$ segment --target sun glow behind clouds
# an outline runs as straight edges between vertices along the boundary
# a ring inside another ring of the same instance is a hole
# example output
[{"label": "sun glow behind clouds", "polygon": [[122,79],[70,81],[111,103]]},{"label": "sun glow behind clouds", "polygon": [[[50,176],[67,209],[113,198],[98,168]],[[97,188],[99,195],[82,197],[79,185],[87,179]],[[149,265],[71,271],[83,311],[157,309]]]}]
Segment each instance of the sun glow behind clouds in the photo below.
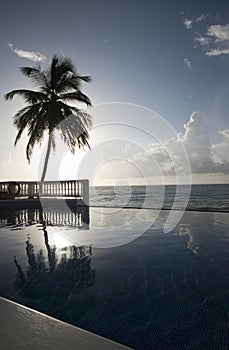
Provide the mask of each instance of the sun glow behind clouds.
[{"label": "sun glow behind clouds", "polygon": [[[54,172],[51,178],[56,178],[55,174],[59,174],[59,179],[89,179],[91,186],[96,185],[113,185],[117,183],[121,180],[133,185],[137,184],[142,185],[149,184],[169,184],[174,183],[181,184],[190,183],[191,180],[189,175],[192,170],[192,175],[193,183],[218,183],[228,182],[229,164],[227,158],[224,157],[224,153],[228,151],[228,143],[225,135],[226,131],[220,132],[224,139],[219,145],[211,145],[205,134],[205,127],[206,119],[198,112],[194,112],[190,117],[189,121],[185,124],[183,133],[176,133],[165,121],[152,113],[151,118],[152,131],[146,130],[139,126],[123,122],[98,124],[91,131],[91,151],[76,150],[76,154],[72,155],[64,145],[65,149],[59,157],[53,157],[53,167],[51,161],[49,165]],[[161,130],[162,128],[170,130],[170,136],[166,139],[161,140]],[[137,114],[142,116],[141,123],[144,115],[142,110]],[[188,161],[186,162],[184,157],[188,157]],[[112,105],[112,110],[114,113],[114,105]],[[122,118],[126,116],[122,113]],[[116,114],[120,116],[121,112]],[[158,129],[160,133],[156,133]]]},{"label": "sun glow behind clouds", "polygon": [[[74,155],[68,150],[66,150],[61,161],[60,165],[59,178],[62,179],[78,179],[77,175],[79,172],[79,168],[82,161],[85,156],[85,154],[90,151],[76,150],[76,151]],[[86,173],[84,174],[86,175],[82,174],[83,178],[87,178]]]}]

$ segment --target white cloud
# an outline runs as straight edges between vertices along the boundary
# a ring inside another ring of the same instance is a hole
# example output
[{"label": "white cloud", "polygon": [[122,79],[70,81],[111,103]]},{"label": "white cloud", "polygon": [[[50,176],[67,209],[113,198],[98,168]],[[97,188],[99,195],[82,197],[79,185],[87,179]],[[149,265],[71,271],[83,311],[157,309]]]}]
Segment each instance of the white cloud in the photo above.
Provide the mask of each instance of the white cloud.
[{"label": "white cloud", "polygon": [[225,55],[229,54],[229,24],[224,24],[226,25],[211,25],[208,29],[207,33],[206,34],[209,38],[210,40],[208,44],[208,47],[205,53],[208,57],[218,56],[223,55]]},{"label": "white cloud", "polygon": [[202,114],[198,112],[194,112],[190,117],[190,119],[187,124],[184,125],[185,130],[184,135],[180,134],[179,139],[183,144],[188,154],[191,166],[192,172],[195,173],[205,173],[218,172],[218,169],[216,165],[213,161],[213,157],[211,153],[210,144],[205,134],[204,129],[204,118]]},{"label": "white cloud", "polygon": [[219,130],[219,134],[221,134],[224,138],[224,142],[225,140],[228,144],[229,140],[229,129],[224,130],[220,131]]},{"label": "white cloud", "polygon": [[208,57],[219,56],[223,54],[227,55],[228,53],[229,55],[229,49],[222,49],[218,48],[216,49],[212,49],[206,52],[206,54]]},{"label": "white cloud", "polygon": [[227,130],[219,131],[219,134],[223,136],[223,139],[221,143],[212,145],[212,150],[215,161],[216,161],[222,164],[226,162],[229,162],[229,129],[225,129]]},{"label": "white cloud", "polygon": [[194,22],[190,19],[187,19],[187,18],[183,20],[183,24],[185,25],[186,29],[191,29],[192,27],[192,23]]},{"label": "white cloud", "polygon": [[188,58],[184,58],[184,62],[188,68],[191,68],[192,66],[191,62]]},{"label": "white cloud", "polygon": [[[166,176],[175,174],[175,170],[184,173],[188,170],[184,168],[182,153],[181,151],[183,147],[185,148],[191,165],[192,174],[229,174],[229,130],[220,131],[220,133],[224,138],[222,143],[211,145],[205,134],[205,120],[202,114],[198,112],[192,113],[188,122],[184,125],[185,133],[178,133],[177,136],[170,139],[161,144],[153,144],[149,146],[148,152],[141,151],[135,155],[135,161],[145,163],[145,167],[151,175],[155,175],[155,165],[151,167],[152,159],[159,165],[162,172]],[[169,150],[170,156],[168,154],[165,150]]]},{"label": "white cloud", "polygon": [[189,120],[185,124],[183,130],[173,137],[164,141],[159,143],[155,139],[154,143],[147,143],[139,144],[138,142],[130,141],[128,137],[122,140],[117,139],[113,139],[92,149],[88,154],[88,164],[96,169],[95,176],[108,179],[131,178],[138,178],[142,177],[160,182],[164,176],[165,178],[174,177],[175,173],[185,176],[189,174],[189,165],[184,158],[184,149],[185,149],[190,163],[192,175],[198,179],[205,177],[212,178],[216,177],[221,178],[228,176],[229,172],[229,130],[223,130],[219,132],[222,138],[219,143],[212,145],[206,135],[205,130],[205,126],[206,120],[200,112],[195,112],[190,115]]},{"label": "white cloud", "polygon": [[195,22],[202,22],[203,21],[208,17],[204,14],[201,15],[195,19]]},{"label": "white cloud", "polygon": [[[198,17],[190,19],[184,18],[183,23],[187,29],[195,29],[194,40],[203,50],[205,55],[209,57],[224,55],[229,55],[229,23],[225,24],[218,24],[210,25],[203,33],[203,25],[198,25],[199,22],[203,22],[208,16],[203,14]],[[197,26],[197,28],[194,27]]]},{"label": "white cloud", "polygon": [[202,46],[204,46],[209,45],[210,41],[210,39],[204,36],[197,36],[199,37],[195,37],[194,40]]},{"label": "white cloud", "polygon": [[42,53],[31,51],[20,49],[16,48],[12,43],[8,43],[9,48],[20,57],[24,58],[37,62],[43,61],[47,58]]},{"label": "white cloud", "polygon": [[218,42],[229,41],[229,24],[224,24],[226,25],[211,25],[208,30],[207,33],[207,35],[213,37],[217,43]]},{"label": "white cloud", "polygon": [[190,30],[193,26],[194,23],[196,23],[204,21],[207,17],[207,15],[203,14],[202,13],[199,17],[190,19],[188,18],[184,18],[183,21],[184,26],[185,24],[186,29]]}]

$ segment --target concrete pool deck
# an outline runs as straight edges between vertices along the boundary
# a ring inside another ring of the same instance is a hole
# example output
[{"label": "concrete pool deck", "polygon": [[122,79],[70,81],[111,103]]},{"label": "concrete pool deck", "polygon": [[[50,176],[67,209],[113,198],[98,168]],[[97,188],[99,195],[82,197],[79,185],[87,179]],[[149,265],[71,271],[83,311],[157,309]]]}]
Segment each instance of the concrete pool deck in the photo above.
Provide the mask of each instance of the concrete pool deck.
[{"label": "concrete pool deck", "polygon": [[16,303],[0,297],[0,329],[1,349],[39,349],[66,349],[70,350],[74,349],[85,350],[107,350],[130,349],[130,348],[117,343],[79,328],[53,318]]}]

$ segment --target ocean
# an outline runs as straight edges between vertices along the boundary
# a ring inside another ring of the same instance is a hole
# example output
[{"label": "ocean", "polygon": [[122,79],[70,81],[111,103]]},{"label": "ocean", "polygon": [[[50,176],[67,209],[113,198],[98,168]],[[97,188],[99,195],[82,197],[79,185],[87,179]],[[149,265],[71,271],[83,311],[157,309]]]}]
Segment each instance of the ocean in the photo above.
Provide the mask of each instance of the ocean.
[{"label": "ocean", "polygon": [[[176,190],[180,191],[178,195],[176,209],[180,209],[204,211],[229,212],[229,184],[210,184],[204,185],[200,185],[192,185],[190,195],[189,194],[189,187],[184,185],[174,186],[176,185],[154,186],[108,186],[90,187],[90,206],[113,207],[143,208],[167,209],[171,209],[174,202]],[[187,207],[186,204],[186,199],[187,201]]]}]

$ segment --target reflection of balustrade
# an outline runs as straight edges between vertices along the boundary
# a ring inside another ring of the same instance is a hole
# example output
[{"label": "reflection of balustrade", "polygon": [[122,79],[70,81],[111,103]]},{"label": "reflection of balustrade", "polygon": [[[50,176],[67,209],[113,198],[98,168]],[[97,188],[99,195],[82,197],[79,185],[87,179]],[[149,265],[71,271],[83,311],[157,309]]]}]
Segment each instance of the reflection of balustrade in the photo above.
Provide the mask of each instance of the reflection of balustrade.
[{"label": "reflection of balustrade", "polygon": [[36,209],[32,210],[21,210],[16,212],[10,211],[12,212],[5,212],[3,211],[0,215],[0,226],[12,225],[18,227],[22,225],[30,225],[41,222],[45,219],[46,225],[57,226],[67,226],[80,228],[84,229],[89,227],[89,208],[85,206],[77,209],[78,210],[73,212],[71,211],[57,210],[50,208],[43,210]]},{"label": "reflection of balustrade", "polygon": [[[78,198],[82,199],[85,204],[89,206],[89,180],[62,180],[60,181],[54,181],[34,182],[30,182],[16,181],[20,187],[20,191],[17,195],[17,197],[27,197],[31,198],[38,197],[69,197]],[[0,192],[8,192],[9,182],[0,182]]]}]

